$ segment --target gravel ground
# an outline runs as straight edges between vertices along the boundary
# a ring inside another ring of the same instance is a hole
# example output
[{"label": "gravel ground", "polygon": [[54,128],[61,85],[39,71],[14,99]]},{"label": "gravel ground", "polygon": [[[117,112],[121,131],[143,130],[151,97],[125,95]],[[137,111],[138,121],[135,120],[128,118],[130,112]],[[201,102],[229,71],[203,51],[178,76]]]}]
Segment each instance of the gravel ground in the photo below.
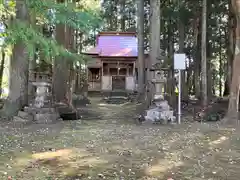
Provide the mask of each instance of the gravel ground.
[{"label": "gravel ground", "polygon": [[82,110],[83,114],[83,120],[75,121],[66,121],[48,125],[44,125],[34,124],[20,127],[14,126],[10,123],[1,125],[0,128],[0,179],[33,180],[75,180],[79,179],[83,180],[88,179],[99,180],[103,179],[112,180],[166,180],[171,178],[175,180],[239,180],[240,174],[240,136],[238,128],[223,127],[213,124],[185,123],[181,125],[153,125],[149,124],[137,125],[133,122],[136,106],[131,104],[117,105],[112,105],[100,104],[98,100],[94,98],[91,105]]}]

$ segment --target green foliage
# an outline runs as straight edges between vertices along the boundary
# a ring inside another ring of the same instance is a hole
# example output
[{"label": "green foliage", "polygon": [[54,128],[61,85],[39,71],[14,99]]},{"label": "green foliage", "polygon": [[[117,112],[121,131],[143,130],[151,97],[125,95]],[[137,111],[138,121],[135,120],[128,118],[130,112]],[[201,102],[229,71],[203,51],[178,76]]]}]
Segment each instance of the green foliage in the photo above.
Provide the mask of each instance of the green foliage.
[{"label": "green foliage", "polygon": [[2,0],[1,0],[0,5],[0,14],[1,18],[3,16],[7,17],[5,16],[11,16],[15,14],[15,9],[16,5],[15,1],[11,0],[5,2]]},{"label": "green foliage", "polygon": [[[54,24],[67,24],[67,25],[76,29],[81,29],[82,32],[87,32],[95,26],[99,24],[100,20],[97,13],[96,12],[92,10],[82,9],[76,8],[76,5],[71,3],[55,3],[55,1],[30,0],[26,0],[28,6],[34,14],[43,18],[48,22],[52,22]],[[49,17],[49,13],[48,13],[51,8],[54,12],[54,17]]]},{"label": "green foliage", "polygon": [[[29,0],[25,0],[29,13],[30,17],[34,16],[40,23],[40,25],[45,24],[64,24],[75,29],[81,30],[81,32],[87,32],[99,25],[100,19],[97,13],[92,10],[89,10],[85,8],[80,9],[76,8],[75,4],[69,3],[55,3],[55,1]],[[55,39],[45,37],[40,28],[36,28],[36,24],[29,21],[31,20],[14,19],[12,18],[5,32],[0,33],[0,38],[5,38],[5,43],[2,45],[5,47],[11,46],[17,43],[23,43],[26,47],[31,56],[33,56],[35,51],[36,45],[45,56],[45,57],[49,59],[56,56],[63,56],[68,59],[77,60],[86,60],[87,58],[71,52],[64,47],[58,44]],[[12,15],[8,17],[10,18],[14,13],[15,3],[10,1],[7,5],[0,6],[1,12],[5,12],[6,15]],[[50,8],[54,12],[53,16],[49,15]]]},{"label": "green foliage", "polygon": [[80,57],[79,56],[72,53],[71,53],[62,46],[58,45],[56,41],[55,40],[51,38],[47,38],[41,33],[37,31],[37,30],[30,26],[25,22],[23,22],[19,20],[15,20],[10,27],[6,33],[6,37],[5,43],[8,44],[15,44],[18,42],[24,43],[24,44],[27,48],[31,56],[33,56],[35,51],[36,44],[46,57],[51,57],[60,55],[63,56],[67,57],[71,59],[77,59]]}]

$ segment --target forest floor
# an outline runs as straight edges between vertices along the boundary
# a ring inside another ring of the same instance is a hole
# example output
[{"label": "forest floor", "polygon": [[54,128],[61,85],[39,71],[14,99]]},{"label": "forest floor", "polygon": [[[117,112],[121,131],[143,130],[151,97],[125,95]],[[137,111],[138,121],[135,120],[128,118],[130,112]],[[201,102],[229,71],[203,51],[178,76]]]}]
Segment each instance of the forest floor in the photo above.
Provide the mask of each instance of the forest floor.
[{"label": "forest floor", "polygon": [[99,101],[95,99],[90,106],[86,108],[88,118],[84,118],[80,121],[66,121],[48,125],[35,124],[24,126],[14,126],[10,123],[0,125],[0,179],[33,180],[68,180],[87,179],[98,180],[102,179],[113,180],[125,179],[126,180],[166,180],[171,178],[175,180],[239,180],[240,174],[240,134],[238,133],[240,128],[222,127],[215,124],[185,123],[181,125],[154,125],[150,124],[136,125],[133,119],[136,107],[131,104],[119,105],[99,104]]}]

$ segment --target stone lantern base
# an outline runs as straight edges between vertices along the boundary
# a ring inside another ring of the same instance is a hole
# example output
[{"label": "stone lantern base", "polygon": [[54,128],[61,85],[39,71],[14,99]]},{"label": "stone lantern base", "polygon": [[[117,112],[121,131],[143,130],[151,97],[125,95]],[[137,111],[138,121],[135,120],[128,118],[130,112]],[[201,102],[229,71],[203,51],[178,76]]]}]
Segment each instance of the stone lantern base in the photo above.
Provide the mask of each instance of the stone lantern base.
[{"label": "stone lantern base", "polygon": [[153,107],[152,105],[146,112],[145,120],[154,123],[162,123],[160,124],[174,123],[176,121],[176,117],[174,116],[174,112],[171,108],[168,103],[168,101],[164,100],[162,96],[157,96],[158,99],[154,99]]}]

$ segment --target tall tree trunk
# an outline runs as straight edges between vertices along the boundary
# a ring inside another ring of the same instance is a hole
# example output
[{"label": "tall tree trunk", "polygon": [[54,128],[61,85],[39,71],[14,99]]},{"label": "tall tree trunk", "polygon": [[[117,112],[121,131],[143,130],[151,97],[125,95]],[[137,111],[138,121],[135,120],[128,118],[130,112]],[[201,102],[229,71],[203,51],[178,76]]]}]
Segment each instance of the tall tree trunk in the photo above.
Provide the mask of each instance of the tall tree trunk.
[{"label": "tall tree trunk", "polygon": [[204,107],[207,106],[208,102],[208,95],[207,90],[208,92],[207,83],[207,54],[206,49],[206,32],[207,28],[206,24],[207,18],[207,0],[203,0],[202,11],[202,35],[201,52],[201,60],[202,80],[202,103]]},{"label": "tall tree trunk", "polygon": [[216,78],[217,74],[216,71],[213,71],[212,74],[212,82],[213,86],[212,84],[211,89],[212,95],[216,96],[214,95],[216,95],[216,90],[214,84],[215,86]]},{"label": "tall tree trunk", "polygon": [[137,25],[138,33],[138,87],[139,97],[141,100],[144,92],[144,83],[145,77],[144,75],[145,71],[145,67],[144,50],[144,0],[138,0],[138,21]]},{"label": "tall tree trunk", "polygon": [[[69,102],[67,102],[69,106],[73,107],[72,102],[73,87],[72,89],[74,82],[73,84],[74,78],[73,80],[74,76],[74,69],[73,62],[71,62],[70,59],[68,63],[67,61],[68,68],[68,72],[67,76],[68,76],[67,88],[67,92],[66,97],[68,101]],[[74,29],[70,27],[66,27],[66,40],[65,45],[68,50],[73,53],[74,53]]]},{"label": "tall tree trunk", "polygon": [[200,65],[199,51],[200,47],[200,40],[199,42],[200,36],[199,31],[200,25],[200,21],[198,16],[198,12],[197,14],[197,18],[195,22],[194,33],[194,62],[195,60],[194,65],[194,93],[197,98],[201,97],[200,96]]},{"label": "tall tree trunk", "polygon": [[232,0],[232,5],[236,19],[237,24],[236,31],[235,30],[236,36],[235,40],[236,44],[235,49],[235,54],[233,64],[233,72],[230,91],[230,96],[229,103],[228,112],[227,116],[229,117],[229,121],[233,120],[238,118],[239,93],[240,79],[240,70],[239,72],[240,66],[240,1],[238,0]]},{"label": "tall tree trunk", "polygon": [[209,42],[208,40],[208,36],[209,30],[206,34],[206,40],[207,38],[206,43],[207,41],[206,46],[206,57],[207,67],[206,65],[207,69],[206,71],[207,73],[206,77],[207,79],[207,96],[208,100],[212,98],[213,94],[212,89],[213,84],[214,86],[213,81],[213,70],[211,61],[212,57],[211,50],[212,50],[212,46]]},{"label": "tall tree trunk", "polygon": [[[30,60],[29,65],[29,80],[32,81],[35,79],[36,62],[37,58],[37,53],[38,49],[37,45],[35,45],[34,52],[34,56],[29,59]],[[29,100],[33,100],[34,98],[35,93],[35,89],[32,83],[29,83],[28,86],[28,94]],[[30,22],[31,26],[35,28],[35,29],[37,28],[36,25],[36,16],[33,12],[30,18]],[[42,29],[42,26],[41,27]]]},{"label": "tall tree trunk", "polygon": [[151,13],[150,20],[150,58],[151,64],[153,64],[157,63],[157,60],[160,54],[160,26],[161,20],[160,15],[161,17],[160,10],[160,0],[150,0],[150,15]]},{"label": "tall tree trunk", "polygon": [[[66,58],[61,56],[59,56],[54,59],[53,76],[53,92],[55,99],[56,102],[63,102],[67,99],[65,99],[67,92],[68,73],[69,67],[68,69],[68,64]],[[65,46],[65,37],[66,39],[65,25],[61,24],[58,24],[56,28],[56,39],[59,44],[63,46]]]},{"label": "tall tree trunk", "polygon": [[[121,0],[121,5],[120,3],[121,9],[121,13],[120,11],[121,15],[121,23],[120,21],[121,25],[121,31],[125,32],[124,31],[126,30],[125,25],[126,25],[125,20],[126,15],[125,14],[125,8],[126,0]],[[144,15],[144,10],[143,12],[143,17]]]},{"label": "tall tree trunk", "polygon": [[[222,94],[222,84],[223,70],[222,54],[222,37],[220,40],[220,45],[219,60],[219,95],[221,98]],[[221,36],[221,31],[220,33],[220,38]]]},{"label": "tall tree trunk", "polygon": [[[150,67],[158,62],[157,61],[157,60],[160,54],[160,35],[161,27],[160,29],[161,17],[161,1],[159,0],[150,0],[150,44],[150,58],[149,65]],[[150,72],[149,71],[147,76],[149,88],[148,105],[149,105],[154,96],[155,92],[155,88],[154,84],[150,83],[151,79],[153,79],[154,75],[152,72],[150,76]]]},{"label": "tall tree trunk", "polygon": [[3,87],[2,89],[3,77],[4,67],[5,61],[5,57],[6,57],[4,49],[2,47],[1,53],[2,57],[1,57],[0,72],[0,96],[2,95],[2,91]]},{"label": "tall tree trunk", "polygon": [[[213,81],[213,71],[211,61],[211,57],[208,55],[207,56],[207,71],[206,69],[207,74],[206,79],[207,77],[207,99],[211,99],[213,95],[212,88],[213,84],[214,86]],[[208,51],[207,55],[208,53],[209,53]]]},{"label": "tall tree trunk", "polygon": [[[12,56],[10,62],[10,73],[9,88],[10,90],[8,100],[5,105],[3,109],[6,116],[10,116],[9,117],[14,115],[22,108],[28,103],[28,73],[29,61],[26,46],[20,41],[14,45],[13,50]],[[29,17],[27,7],[25,1],[19,1],[16,1],[16,19],[17,19],[21,21],[28,21]]]},{"label": "tall tree trunk", "polygon": [[[183,23],[180,19],[179,26],[179,53],[184,53],[184,48],[185,44],[184,46],[185,34],[185,28]],[[181,73],[182,80],[181,78],[181,80],[182,84],[181,82],[182,95],[184,99],[187,99],[188,97],[188,89],[186,81],[186,72],[184,69]]]},{"label": "tall tree trunk", "polygon": [[188,90],[187,93],[188,91],[188,96],[191,95],[192,95],[193,89],[193,74],[194,74],[192,70],[192,68],[189,68],[187,71],[187,76],[186,80],[187,78],[187,84]]},{"label": "tall tree trunk", "polygon": [[[74,63],[69,60],[68,65],[69,65],[68,82],[67,95],[68,103],[70,107],[74,108],[72,103],[72,99],[74,90],[75,82],[75,73],[76,73],[74,69]],[[68,50],[73,53],[76,53],[75,42],[75,30],[71,27],[67,26],[66,38],[67,36],[66,41],[65,43]],[[71,2],[76,3],[76,0],[71,0]]]},{"label": "tall tree trunk", "polygon": [[[68,85],[68,72],[69,70],[67,60],[66,58],[61,56],[57,56],[54,60],[53,75],[53,90],[54,100],[57,102],[66,102],[66,97]],[[66,25],[64,24],[57,24],[56,29],[56,40],[58,43],[58,44],[63,46],[66,47],[66,43],[65,45],[66,39]],[[58,0],[58,3],[63,3],[66,1],[64,0]]]},{"label": "tall tree trunk", "polygon": [[[78,71],[78,83],[77,90],[79,94],[81,91],[82,82],[81,84],[82,81],[81,80],[82,76],[81,78],[82,72],[82,66],[83,65],[79,64]],[[79,33],[79,39],[78,44],[79,42],[78,48],[79,52],[82,52],[83,48],[83,43],[82,45],[83,41],[83,33]]]},{"label": "tall tree trunk", "polygon": [[232,5],[232,0],[228,0],[229,4],[228,27],[227,40],[228,38],[227,48],[228,46],[227,51],[228,58],[227,61],[227,70],[226,68],[227,73],[227,77],[225,83],[224,97],[230,94],[230,89],[232,77],[232,69],[235,50],[235,38],[236,34],[235,33],[236,27],[236,23]]},{"label": "tall tree trunk", "polygon": [[[176,99],[177,101],[176,97],[176,93],[175,90],[176,86],[176,82],[174,70],[173,64],[171,64],[171,68],[169,72],[170,80],[171,78],[170,85],[170,93],[168,94],[172,95],[170,97],[170,103],[173,108],[176,108],[176,102],[177,104]],[[173,36],[171,35],[169,38],[169,51],[168,51],[170,59],[171,59],[171,62],[173,62],[174,52],[174,47]],[[171,34],[172,34],[171,29],[170,31],[169,29],[170,33]],[[168,27],[171,28],[171,26]],[[171,25],[171,22],[170,23]]]},{"label": "tall tree trunk", "polygon": [[[212,86],[214,86],[213,81],[213,76],[212,59],[212,50],[214,46],[212,42],[211,44],[209,41],[209,38],[212,34],[213,33],[212,29],[207,27],[208,22],[210,18],[214,15],[212,13],[214,10],[210,7],[212,7],[212,3],[211,1],[207,1],[206,8],[206,10],[202,9],[203,10],[206,11],[206,19],[202,19],[206,21],[206,38],[203,39],[206,39],[206,64],[207,70],[206,68],[207,76],[206,74],[207,82],[207,101],[212,98],[213,95]],[[203,86],[203,90],[204,92],[204,88]],[[203,100],[204,102],[204,97]]]},{"label": "tall tree trunk", "polygon": [[114,30],[114,17],[115,19],[114,12],[114,3],[113,5],[114,1],[110,1],[110,8],[109,6],[110,11],[109,14],[110,12],[109,17],[110,15],[109,21],[108,25],[109,23],[109,30],[112,31]]},{"label": "tall tree trunk", "polygon": [[223,96],[228,96],[230,94],[230,90],[229,85],[230,87],[229,83],[230,84],[228,77],[227,76],[224,84],[224,91]]}]

